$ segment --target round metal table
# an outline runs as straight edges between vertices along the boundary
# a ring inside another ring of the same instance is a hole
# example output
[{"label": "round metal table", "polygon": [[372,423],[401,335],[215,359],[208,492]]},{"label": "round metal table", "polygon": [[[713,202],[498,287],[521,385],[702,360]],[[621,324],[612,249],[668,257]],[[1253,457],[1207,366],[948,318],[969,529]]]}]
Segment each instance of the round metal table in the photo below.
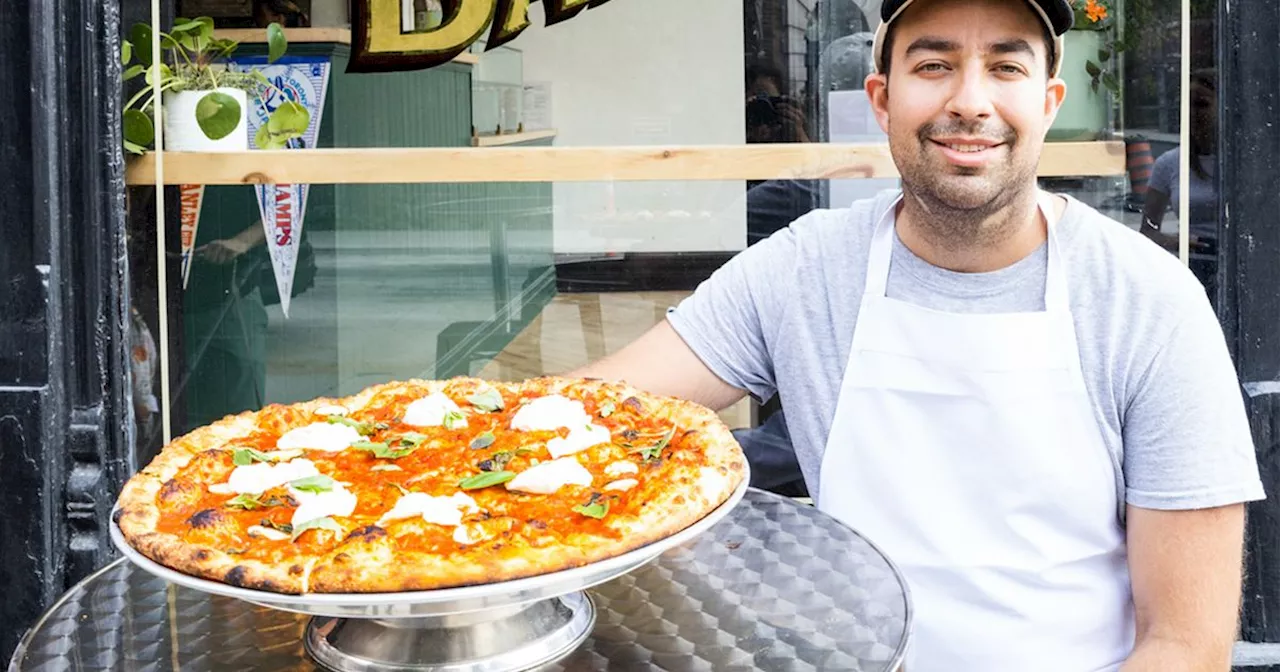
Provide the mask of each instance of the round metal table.
[{"label": "round metal table", "polygon": [[[758,490],[751,490],[727,517],[688,544],[674,548],[647,565],[587,591],[599,611],[593,631],[575,651],[541,670],[853,670],[865,672],[898,670],[907,645],[911,619],[910,598],[901,574],[870,542],[816,508]],[[20,642],[11,663],[11,671],[96,670],[152,671],[322,670],[305,652],[303,638],[309,617],[170,584],[120,558],[79,584],[44,614]]]}]

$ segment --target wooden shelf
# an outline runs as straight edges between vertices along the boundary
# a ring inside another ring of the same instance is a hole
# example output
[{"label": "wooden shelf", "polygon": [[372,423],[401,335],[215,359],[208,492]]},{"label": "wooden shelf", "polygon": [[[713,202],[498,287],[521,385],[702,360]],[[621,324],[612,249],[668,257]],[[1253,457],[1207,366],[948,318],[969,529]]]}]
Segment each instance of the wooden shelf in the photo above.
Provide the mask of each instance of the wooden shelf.
[{"label": "wooden shelf", "polygon": [[[286,38],[290,44],[317,43],[333,43],[347,45],[351,44],[351,30],[346,28],[332,27],[319,27],[315,28],[284,28]],[[265,42],[265,30],[256,28],[250,29],[215,29],[215,37],[232,40],[247,44],[259,44]],[[464,52],[451,60],[455,63],[474,65],[479,62],[479,55],[469,52]]]},{"label": "wooden shelf", "polygon": [[472,147],[493,147],[520,144],[542,139],[556,137],[557,131],[553,129],[549,129],[508,134],[472,137],[471,141]]},{"label": "wooden shelf", "polygon": [[[282,150],[217,153],[164,152],[164,184],[344,184],[627,181],[892,178],[898,175],[886,144],[820,144],[816,143],[702,146],[377,148]],[[1125,175],[1125,149],[1122,142],[1046,143],[1038,172],[1041,177]],[[125,173],[128,185],[155,184],[156,154],[152,152],[130,160]]]}]

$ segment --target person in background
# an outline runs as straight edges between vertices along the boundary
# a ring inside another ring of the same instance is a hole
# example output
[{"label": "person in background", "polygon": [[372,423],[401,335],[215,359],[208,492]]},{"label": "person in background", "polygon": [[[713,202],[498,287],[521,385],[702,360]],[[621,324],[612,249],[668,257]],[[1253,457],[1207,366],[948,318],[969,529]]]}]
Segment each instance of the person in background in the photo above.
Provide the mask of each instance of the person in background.
[{"label": "person in background", "polygon": [[[1207,69],[1192,73],[1190,96],[1190,150],[1189,201],[1188,205],[1189,267],[1204,286],[1211,301],[1216,304],[1217,292],[1218,217],[1219,201],[1215,171],[1217,147],[1217,103],[1215,70]],[[1172,208],[1176,212],[1182,195],[1180,188],[1180,169],[1181,147],[1161,153],[1153,165],[1143,209],[1142,232],[1175,255],[1180,251],[1178,235],[1164,234],[1161,230],[1165,214]]]},{"label": "person in background", "polygon": [[903,186],[838,209],[816,210],[737,255],[638,341],[569,375],[625,381],[641,389],[723,409],[747,396],[785,399],[787,428],[805,480],[818,508],[867,536],[900,567],[911,589],[915,626],[904,669],[910,672],[1226,672],[1230,667],[1241,589],[1245,502],[1265,498],[1238,380],[1220,326],[1195,276],[1138,233],[1076,199],[1038,189],[1037,174],[1046,135],[1068,91],[1059,75],[1074,8],[1069,0],[884,0],[866,90]]},{"label": "person in background", "polygon": [[253,7],[253,17],[256,26],[264,28],[273,23],[277,23],[285,28],[310,27],[310,18],[298,5],[290,0],[254,0]]}]

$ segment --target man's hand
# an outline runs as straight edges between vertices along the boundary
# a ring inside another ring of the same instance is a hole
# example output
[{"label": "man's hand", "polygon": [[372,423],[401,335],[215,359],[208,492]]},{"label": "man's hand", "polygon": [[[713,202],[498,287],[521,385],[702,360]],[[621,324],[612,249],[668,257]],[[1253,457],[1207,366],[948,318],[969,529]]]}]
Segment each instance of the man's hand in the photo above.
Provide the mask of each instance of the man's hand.
[{"label": "man's hand", "polygon": [[597,378],[613,381],[623,381],[649,393],[675,397],[701,404],[717,411],[726,408],[744,397],[746,393],[724,382],[706,366],[675,331],[667,321],[663,321],[642,336],[616,353],[566,375],[572,377]]},{"label": "man's hand", "polygon": [[1137,639],[1134,651],[1121,672],[1227,672],[1231,666],[1232,649],[1237,635],[1245,516],[1243,504],[1201,510],[1165,511],[1128,507],[1129,562],[1137,620]]}]

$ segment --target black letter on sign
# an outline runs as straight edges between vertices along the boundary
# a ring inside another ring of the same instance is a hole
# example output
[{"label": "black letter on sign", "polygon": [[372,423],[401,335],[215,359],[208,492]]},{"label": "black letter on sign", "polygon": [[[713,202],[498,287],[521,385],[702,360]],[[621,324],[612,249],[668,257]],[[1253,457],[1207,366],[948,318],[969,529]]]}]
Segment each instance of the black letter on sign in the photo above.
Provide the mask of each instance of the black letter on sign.
[{"label": "black letter on sign", "polygon": [[496,14],[491,27],[490,36],[485,45],[486,51],[496,48],[511,41],[530,25],[528,10],[531,0],[499,0]]}]

